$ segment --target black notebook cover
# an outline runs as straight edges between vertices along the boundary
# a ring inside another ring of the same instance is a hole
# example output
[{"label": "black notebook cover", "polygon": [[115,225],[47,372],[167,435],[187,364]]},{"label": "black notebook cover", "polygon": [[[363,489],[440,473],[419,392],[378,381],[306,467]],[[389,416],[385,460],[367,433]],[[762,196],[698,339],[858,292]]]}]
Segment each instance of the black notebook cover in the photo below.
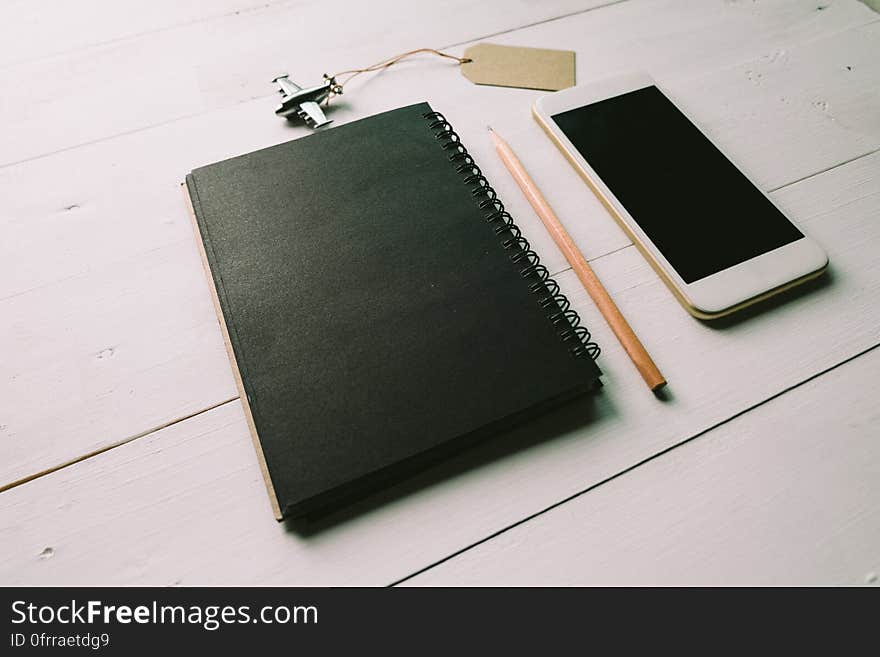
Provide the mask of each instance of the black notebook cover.
[{"label": "black notebook cover", "polygon": [[348,501],[474,441],[596,387],[600,373],[593,360],[598,349],[525,241],[446,121],[425,103],[395,110],[194,170],[186,180],[243,398],[277,517],[300,515]]}]

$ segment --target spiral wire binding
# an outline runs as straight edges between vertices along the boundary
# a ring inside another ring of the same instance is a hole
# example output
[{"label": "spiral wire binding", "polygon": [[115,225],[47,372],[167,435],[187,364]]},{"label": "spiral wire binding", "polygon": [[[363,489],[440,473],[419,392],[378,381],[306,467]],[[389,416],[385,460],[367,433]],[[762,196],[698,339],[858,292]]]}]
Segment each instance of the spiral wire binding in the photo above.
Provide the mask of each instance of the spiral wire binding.
[{"label": "spiral wire binding", "polygon": [[546,309],[555,307],[555,311],[548,316],[556,328],[561,340],[568,345],[571,353],[576,357],[587,355],[594,360],[599,356],[600,348],[591,338],[589,330],[580,324],[581,320],[577,312],[571,308],[570,300],[561,292],[560,288],[531,246],[492,188],[450,124],[441,113],[432,111],[423,115],[437,140],[441,142],[443,150],[452,151],[448,157],[451,162],[458,163],[456,169],[458,173],[465,174],[464,183],[470,185],[472,196],[479,200],[478,209],[488,212],[484,216],[486,223],[495,224],[494,232],[500,237],[507,235],[500,244],[507,250],[515,250],[510,259],[515,263],[525,263],[519,274],[525,279],[535,278],[530,287],[531,293],[547,292],[538,300],[541,307]]}]

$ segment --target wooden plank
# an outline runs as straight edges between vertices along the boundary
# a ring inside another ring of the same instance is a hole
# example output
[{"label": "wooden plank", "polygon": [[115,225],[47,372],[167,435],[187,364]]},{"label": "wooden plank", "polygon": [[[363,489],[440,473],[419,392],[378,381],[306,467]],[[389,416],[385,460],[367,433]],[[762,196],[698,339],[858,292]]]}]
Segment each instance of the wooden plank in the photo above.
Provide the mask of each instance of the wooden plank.
[{"label": "wooden plank", "polygon": [[[230,398],[234,390],[190,231],[177,183],[194,166],[301,135],[306,129],[289,127],[271,115],[272,99],[262,99],[0,170],[0,193],[5,203],[0,222],[8,238],[0,244],[0,333],[22,346],[1,358],[10,375],[0,381],[0,394],[13,401],[3,419],[4,459],[0,460],[0,488]],[[526,113],[534,92],[474,87],[441,61],[429,76],[422,67],[401,68],[394,76],[378,76],[356,105],[341,106],[335,116],[342,121],[428,97],[451,118],[551,270],[560,271],[568,265],[493,154],[484,133],[486,116],[509,137],[584,253],[591,259],[624,247],[630,243]],[[740,158],[766,179],[800,178],[806,161],[819,171],[852,152],[826,148],[826,144],[846,138],[853,125],[870,135],[872,116],[880,114],[876,99],[848,96],[849,87],[840,87],[834,100],[842,120],[817,133],[813,122],[767,112],[765,121],[743,127],[724,121],[724,105],[704,114],[703,124],[726,143],[739,144]],[[861,42],[852,35],[858,28],[791,50],[785,70],[806,89],[817,55]],[[685,103],[706,90],[722,89],[740,77],[740,66],[672,85]],[[791,123],[801,129],[771,157],[763,144]],[[570,33],[564,22],[533,27],[525,33],[541,32],[541,42]],[[637,23],[662,19],[653,5],[635,5],[647,12]],[[136,362],[123,358],[95,358],[108,347],[118,354],[137,354]],[[877,76],[880,64],[868,65],[862,76]],[[67,314],[62,324],[53,319],[58,304]],[[137,281],[135,289],[120,286],[121,280]],[[801,113],[814,113],[807,103],[799,103]],[[137,271],[153,271],[153,278],[137,277]],[[621,11],[616,5],[596,12]],[[570,18],[577,28],[583,16]],[[111,310],[120,303],[126,314]],[[756,94],[756,108],[766,98]]]},{"label": "wooden plank", "polygon": [[474,5],[468,0],[450,0],[440,9],[425,0],[378,0],[369,3],[337,4],[312,0],[278,4],[255,11],[235,13],[75,51],[0,68],[0,87],[12,91],[0,106],[0,119],[6,128],[0,138],[0,165],[7,164],[247,100],[273,95],[272,78],[287,69],[302,83],[319,81],[323,73],[369,65],[396,53],[419,47],[442,47],[602,5],[616,0],[555,0],[539,3],[511,3],[493,0]]},{"label": "wooden plank", "polygon": [[880,444],[877,440],[880,350],[875,349],[715,430],[407,581],[406,585],[837,585],[876,584],[880,563]]},{"label": "wooden plank", "polygon": [[[445,3],[442,12],[427,4],[397,0],[383,1],[334,9],[321,2],[278,6],[154,33],[56,57],[32,61],[0,70],[0,87],[14,91],[0,107],[0,121],[7,128],[0,136],[0,165],[21,161],[70,147],[272,94],[269,80],[285,68],[302,81],[319,80],[324,73],[370,64],[394,53],[418,47],[462,43],[572,11],[602,5],[602,0],[577,3],[571,0],[537,3],[484,2],[474,6],[467,0]],[[876,19],[876,14],[854,0],[827,0],[822,11],[800,0],[785,0],[764,4],[666,0],[655,3],[625,3],[579,14],[562,22],[543,23],[536,30],[494,37],[500,42],[519,41],[525,45],[565,46],[578,51],[578,80],[582,82],[632,68],[644,68],[656,74],[703,72],[752,58],[769,49],[809,40]],[[416,78],[419,95],[440,93],[441,78],[427,75],[432,65],[418,64]],[[395,75],[372,78],[389,80],[399,99],[406,85]],[[374,84],[360,80],[352,88],[378,93]],[[440,62],[432,70],[449,69],[448,63]],[[363,116],[360,96],[355,105]]]},{"label": "wooden plank", "polygon": [[582,294],[573,300],[603,342],[608,385],[593,403],[574,404],[562,412],[522,427],[325,522],[308,528],[277,524],[272,516],[240,405],[231,403],[0,494],[0,581],[10,584],[143,583],[384,584],[404,577],[711,427],[775,394],[880,342],[877,314],[880,298],[880,265],[877,261],[880,154],[874,154],[774,193],[777,200],[829,250],[834,271],[828,282],[737,322],[711,328],[688,317],[631,247],[595,260],[596,270],[613,286],[613,293],[670,378],[672,399],[664,404],[653,399]]},{"label": "wooden plank", "polygon": [[283,0],[212,0],[211,4],[198,0],[154,0],[149,3],[122,3],[111,0],[83,0],[73,3],[62,0],[8,0],[0,5],[0,25],[16,27],[5,31],[0,46],[0,67],[34,59],[48,57],[116,40],[133,37],[203,20],[252,11],[260,11]]}]

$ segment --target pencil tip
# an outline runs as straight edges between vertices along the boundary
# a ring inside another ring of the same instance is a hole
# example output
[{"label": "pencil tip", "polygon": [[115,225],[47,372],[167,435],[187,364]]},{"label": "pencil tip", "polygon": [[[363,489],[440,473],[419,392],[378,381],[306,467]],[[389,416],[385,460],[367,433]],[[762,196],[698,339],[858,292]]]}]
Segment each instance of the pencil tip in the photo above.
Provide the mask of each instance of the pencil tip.
[{"label": "pencil tip", "polygon": [[493,130],[491,126],[487,124],[487,126],[486,126],[488,131],[493,132]]}]

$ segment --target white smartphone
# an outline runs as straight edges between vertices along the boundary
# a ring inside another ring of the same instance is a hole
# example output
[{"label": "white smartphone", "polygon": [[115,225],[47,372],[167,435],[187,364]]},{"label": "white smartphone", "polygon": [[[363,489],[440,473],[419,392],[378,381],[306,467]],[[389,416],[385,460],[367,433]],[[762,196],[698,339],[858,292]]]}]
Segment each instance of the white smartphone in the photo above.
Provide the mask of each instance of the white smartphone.
[{"label": "white smartphone", "polygon": [[814,241],[805,236],[743,172],[701,132],[695,123],[670,100],[650,77],[641,74],[616,78],[581,87],[576,87],[539,98],[532,113],[691,315],[707,320],[722,316],[821,274],[827,267],[828,257]]}]

